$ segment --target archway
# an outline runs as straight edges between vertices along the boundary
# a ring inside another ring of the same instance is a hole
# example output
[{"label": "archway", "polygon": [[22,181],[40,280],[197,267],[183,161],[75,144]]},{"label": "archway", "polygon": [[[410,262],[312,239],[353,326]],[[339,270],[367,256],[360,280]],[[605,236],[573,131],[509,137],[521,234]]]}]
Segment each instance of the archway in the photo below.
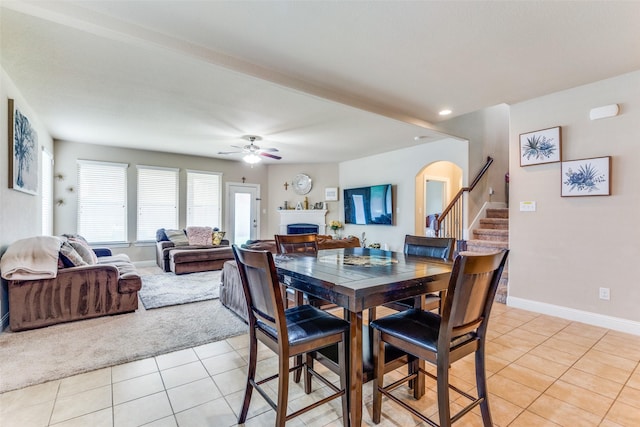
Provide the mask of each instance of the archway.
[{"label": "archway", "polygon": [[429,235],[433,233],[427,226],[427,215],[440,214],[460,189],[463,185],[463,170],[457,165],[449,161],[437,161],[429,164],[424,167],[416,174],[415,183],[415,218],[414,235]]}]

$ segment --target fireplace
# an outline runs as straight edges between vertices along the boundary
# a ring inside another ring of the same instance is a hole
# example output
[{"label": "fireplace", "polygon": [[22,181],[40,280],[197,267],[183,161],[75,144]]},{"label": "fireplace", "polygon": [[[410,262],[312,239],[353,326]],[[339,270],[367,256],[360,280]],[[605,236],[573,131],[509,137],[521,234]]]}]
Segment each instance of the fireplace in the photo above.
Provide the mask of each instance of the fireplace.
[{"label": "fireplace", "polygon": [[287,234],[299,234],[318,233],[319,228],[317,224],[301,223],[296,223],[292,224],[287,224]]},{"label": "fireplace", "polygon": [[[325,234],[326,230],[326,222],[325,217],[328,210],[320,210],[309,209],[307,210],[279,210],[280,217],[279,234],[291,234],[312,233]],[[288,227],[293,225],[293,231]]]}]

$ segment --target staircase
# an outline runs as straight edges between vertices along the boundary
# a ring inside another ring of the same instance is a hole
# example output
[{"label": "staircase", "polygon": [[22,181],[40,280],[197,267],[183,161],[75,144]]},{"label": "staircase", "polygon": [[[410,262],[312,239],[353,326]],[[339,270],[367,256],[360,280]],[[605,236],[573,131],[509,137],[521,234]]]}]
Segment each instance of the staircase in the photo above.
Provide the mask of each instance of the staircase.
[{"label": "staircase", "polygon": [[[509,213],[508,208],[490,208],[487,209],[485,218],[480,219],[480,228],[473,230],[473,239],[467,241],[467,251],[476,252],[491,252],[497,249],[507,249],[509,241]],[[508,284],[508,260],[501,278],[496,295],[495,302],[506,303]]]}]

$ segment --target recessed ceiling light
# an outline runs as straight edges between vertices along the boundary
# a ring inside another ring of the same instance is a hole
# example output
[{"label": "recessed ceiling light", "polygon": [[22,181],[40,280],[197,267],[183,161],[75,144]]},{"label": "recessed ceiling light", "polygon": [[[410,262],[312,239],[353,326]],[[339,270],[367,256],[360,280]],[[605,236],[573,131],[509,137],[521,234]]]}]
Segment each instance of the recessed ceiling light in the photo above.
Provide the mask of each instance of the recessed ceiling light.
[{"label": "recessed ceiling light", "polygon": [[452,112],[452,110],[448,109],[444,109],[439,112],[439,115],[443,116],[450,115]]}]

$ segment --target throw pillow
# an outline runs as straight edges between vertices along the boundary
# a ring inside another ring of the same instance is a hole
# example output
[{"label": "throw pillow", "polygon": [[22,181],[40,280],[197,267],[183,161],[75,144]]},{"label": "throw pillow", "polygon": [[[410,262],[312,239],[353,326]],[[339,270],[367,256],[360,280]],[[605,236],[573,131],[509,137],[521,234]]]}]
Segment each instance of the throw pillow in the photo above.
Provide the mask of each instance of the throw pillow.
[{"label": "throw pillow", "polygon": [[183,230],[165,230],[165,232],[169,240],[176,246],[188,246],[189,242],[187,237]]},{"label": "throw pillow", "polygon": [[157,230],[156,235],[156,240],[157,242],[164,241],[169,241],[169,239],[166,234],[164,228],[161,228]]},{"label": "throw pillow", "polygon": [[60,255],[61,255],[71,264],[71,266],[83,266],[87,264],[83,259],[68,241],[64,241],[61,246],[60,251]]},{"label": "throw pillow", "polygon": [[212,234],[212,244],[215,245],[220,245],[226,233],[227,232],[219,231],[214,231]]},{"label": "throw pillow", "polygon": [[202,246],[211,245],[212,239],[212,228],[204,226],[189,226],[186,230],[187,237],[190,245]]},{"label": "throw pillow", "polygon": [[88,265],[96,265],[98,261],[97,256],[85,240],[76,238],[69,238],[68,242]]}]

